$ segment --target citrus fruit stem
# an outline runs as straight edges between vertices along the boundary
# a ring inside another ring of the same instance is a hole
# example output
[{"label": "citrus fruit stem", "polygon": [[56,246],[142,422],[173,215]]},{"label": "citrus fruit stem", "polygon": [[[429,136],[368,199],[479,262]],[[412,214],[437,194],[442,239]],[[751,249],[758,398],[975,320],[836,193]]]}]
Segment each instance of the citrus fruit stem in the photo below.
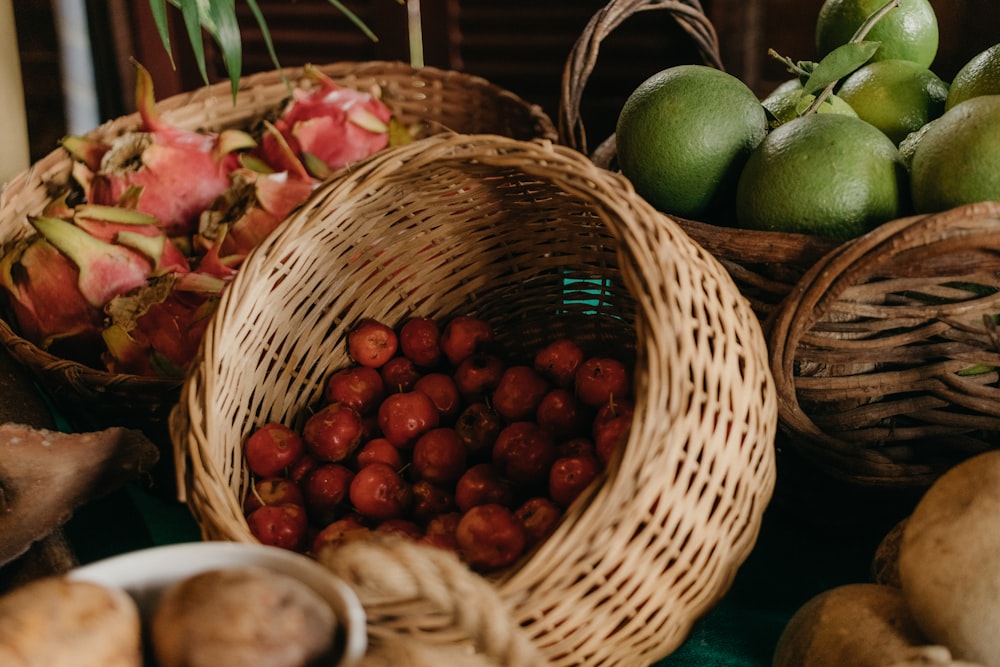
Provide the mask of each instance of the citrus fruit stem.
[{"label": "citrus fruit stem", "polygon": [[[857,43],[863,40],[875,25],[880,20],[890,11],[898,6],[901,0],[890,0],[877,10],[867,17],[865,21],[860,25],[848,43]],[[832,93],[839,81],[834,81],[827,85],[815,98],[803,113],[803,115],[817,112],[821,105]]]}]

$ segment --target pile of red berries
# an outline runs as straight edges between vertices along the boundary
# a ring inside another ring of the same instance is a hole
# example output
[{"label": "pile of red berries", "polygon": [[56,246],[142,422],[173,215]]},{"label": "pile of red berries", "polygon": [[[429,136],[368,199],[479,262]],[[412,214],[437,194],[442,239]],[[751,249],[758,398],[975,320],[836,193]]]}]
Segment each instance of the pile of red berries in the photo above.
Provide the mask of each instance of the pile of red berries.
[{"label": "pile of red berries", "polygon": [[507,566],[551,533],[567,507],[601,474],[614,451],[626,441],[632,420],[631,379],[623,360],[589,355],[571,338],[557,338],[542,348],[526,363],[507,363],[496,350],[492,327],[479,317],[457,316],[442,325],[430,318],[409,318],[397,330],[370,318],[361,322],[348,334],[348,352],[354,363],[332,373],[326,382],[323,402],[298,432],[280,423],[264,423],[247,437],[243,451],[254,482],[243,507],[251,530],[259,541],[314,555],[325,545],[363,537],[371,531],[389,531],[456,552],[473,568],[486,573]]}]

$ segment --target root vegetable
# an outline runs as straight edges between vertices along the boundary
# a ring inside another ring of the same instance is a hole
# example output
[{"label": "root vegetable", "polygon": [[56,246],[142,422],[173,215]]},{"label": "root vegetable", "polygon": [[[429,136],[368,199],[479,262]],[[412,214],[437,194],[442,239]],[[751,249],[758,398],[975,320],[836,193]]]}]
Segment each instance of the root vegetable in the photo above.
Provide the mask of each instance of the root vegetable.
[{"label": "root vegetable", "polygon": [[772,667],[882,667],[904,659],[912,648],[927,643],[914,622],[900,590],[888,586],[866,583],[842,584],[817,594],[796,611],[785,627],[775,647]]}]

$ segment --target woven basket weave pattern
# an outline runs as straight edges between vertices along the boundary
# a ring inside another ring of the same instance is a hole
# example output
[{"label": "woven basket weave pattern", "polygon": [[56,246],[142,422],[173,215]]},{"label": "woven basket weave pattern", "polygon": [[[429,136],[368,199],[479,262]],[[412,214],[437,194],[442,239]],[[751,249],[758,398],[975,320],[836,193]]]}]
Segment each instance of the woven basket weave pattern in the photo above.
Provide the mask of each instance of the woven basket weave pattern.
[{"label": "woven basket weave pattern", "polygon": [[[495,133],[520,139],[553,138],[556,133],[553,123],[540,108],[477,76],[428,67],[417,70],[403,63],[374,61],[332,63],[317,67],[340,85],[366,90],[377,90],[402,124],[419,126],[425,135],[446,130]],[[179,392],[181,381],[105,372],[50,354],[21,337],[8,321],[0,319],[0,339],[15,358],[30,368],[55,401],[78,426],[90,428],[124,424],[139,427],[163,423]],[[234,100],[228,81],[167,98],[156,105],[164,120],[184,129],[217,131],[229,127],[245,128],[262,116],[276,110],[290,94],[289,83],[306,81],[303,67],[244,76]],[[37,213],[69,187],[72,160],[64,150],[58,148],[0,189],[0,243],[6,243],[34,232],[26,217]],[[111,120],[88,133],[89,137],[108,141],[141,126],[138,113]]]},{"label": "woven basket weave pattern", "polygon": [[[554,336],[570,332],[585,348],[635,354],[636,419],[622,457],[611,462],[605,478],[571,508],[555,534],[521,564],[493,578],[506,607],[553,665],[650,663],[677,648],[696,620],[723,595],[754,542],[774,482],[773,441],[777,410],[760,324],[722,267],[668,220],[639,199],[625,180],[597,167],[577,152],[545,142],[521,142],[497,137],[444,134],[370,158],[334,180],[249,257],[225,296],[171,420],[179,482],[208,539],[253,540],[239,506],[249,483],[240,455],[242,438],[256,424],[275,419],[299,425],[320,398],[326,374],[349,363],[344,342],[348,329],[362,317],[376,317],[394,326],[413,314],[441,318],[467,312],[487,318],[497,330],[507,358],[521,358]],[[418,615],[393,622],[422,626]]]}]

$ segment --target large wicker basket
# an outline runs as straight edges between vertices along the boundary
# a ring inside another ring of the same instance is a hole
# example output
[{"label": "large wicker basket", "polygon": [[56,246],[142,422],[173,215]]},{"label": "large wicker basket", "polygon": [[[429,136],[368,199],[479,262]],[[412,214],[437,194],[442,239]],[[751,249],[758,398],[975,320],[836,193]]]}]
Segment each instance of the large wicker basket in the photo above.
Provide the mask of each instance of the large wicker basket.
[{"label": "large wicker basket", "polygon": [[[668,12],[692,40],[706,65],[724,70],[715,28],[705,14],[699,0],[610,0],[607,5],[594,14],[575,43],[564,67],[558,122],[560,142],[590,155],[597,164],[612,169],[616,169],[616,144],[614,135],[604,138],[593,148],[589,145],[581,108],[587,84],[598,62],[602,44],[626,20],[642,12],[660,10]],[[673,216],[678,225],[725,266],[763,322],[801,276],[822,256],[838,244],[831,241],[808,235],[739,229]]]},{"label": "large wicker basket", "polygon": [[[446,131],[495,133],[520,139],[555,137],[554,124],[540,108],[478,76],[428,67],[416,69],[401,62],[337,62],[318,67],[341,85],[366,90],[377,88],[400,122],[421,126],[424,134]],[[0,318],[0,340],[15,358],[30,368],[48,395],[77,429],[126,425],[162,432],[167,443],[165,423],[167,413],[177,399],[182,381],[111,373],[52,355],[20,336],[13,323]],[[165,120],[183,128],[215,130],[246,126],[278,107],[290,94],[289,83],[303,80],[304,68],[287,68],[243,77],[234,101],[228,81],[161,100],[157,107]],[[0,189],[0,246],[32,232],[26,216],[39,213],[47,203],[68,189],[72,162],[67,152],[58,148]],[[87,135],[108,140],[140,126],[138,113],[108,121]]]},{"label": "large wicker basket", "polygon": [[[775,396],[760,323],[723,268],[674,224],[639,198],[625,179],[596,166],[579,152],[545,141],[524,142],[490,135],[442,134],[368,158],[334,179],[249,257],[225,295],[170,420],[180,490],[208,539],[253,541],[240,505],[249,487],[241,444],[252,427],[272,419],[298,426],[321,398],[325,376],[348,363],[345,335],[360,318],[373,317],[394,325],[413,315],[441,318],[468,312],[492,322],[506,359],[522,358],[559,334],[569,334],[593,350],[616,350],[633,357],[636,415],[624,453],[609,464],[605,476],[570,508],[555,534],[522,562],[493,579],[506,609],[554,665],[647,665],[673,651],[686,638],[694,622],[721,598],[753,545],[774,483]],[[419,626],[429,621],[415,612],[395,619],[397,625]],[[392,582],[385,581],[380,595],[392,598]]]},{"label": "large wicker basket", "polygon": [[[805,471],[803,488],[790,479],[791,492],[801,500],[820,495],[819,487],[836,494],[841,483],[885,496],[917,493],[951,465],[977,452],[1000,445],[1000,428],[996,371],[999,347],[994,316],[1000,314],[995,257],[996,205],[982,204],[939,214],[892,221],[858,239],[843,244],[807,235],[746,230],[676,218],[677,225],[724,265],[761,320],[768,338],[779,396],[779,442],[788,453],[789,477]],[[566,64],[559,126],[561,141],[586,151],[586,138],[579,110],[584,87],[597,61],[600,44],[622,21],[638,12],[659,9],[670,11],[699,47],[706,64],[721,68],[715,32],[696,0],[611,0],[589,23]],[[615,141],[611,135],[594,152],[595,162],[615,170]],[[825,477],[817,487],[810,475],[818,471]]]}]

